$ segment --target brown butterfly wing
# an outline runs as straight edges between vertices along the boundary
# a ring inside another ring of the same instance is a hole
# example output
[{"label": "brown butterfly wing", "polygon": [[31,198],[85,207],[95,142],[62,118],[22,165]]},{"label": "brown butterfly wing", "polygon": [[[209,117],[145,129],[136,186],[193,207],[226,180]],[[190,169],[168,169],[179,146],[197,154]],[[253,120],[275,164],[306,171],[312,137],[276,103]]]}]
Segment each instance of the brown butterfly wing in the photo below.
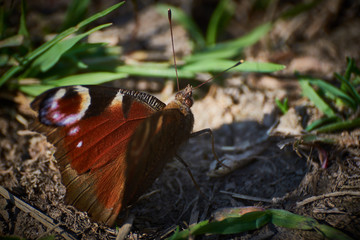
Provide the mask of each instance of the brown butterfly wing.
[{"label": "brown butterfly wing", "polygon": [[32,104],[32,108],[39,112],[39,118],[35,125],[34,129],[46,134],[49,141],[53,143],[57,148],[55,156],[59,164],[63,183],[67,187],[66,201],[80,210],[89,212],[90,216],[97,221],[112,224],[120,210],[127,205],[131,197],[124,196],[126,189],[131,189],[132,183],[127,180],[129,165],[136,167],[126,156],[129,142],[138,126],[152,114],[164,108],[165,104],[150,95],[133,91],[95,86],[72,86],[53,89],[36,98]]}]

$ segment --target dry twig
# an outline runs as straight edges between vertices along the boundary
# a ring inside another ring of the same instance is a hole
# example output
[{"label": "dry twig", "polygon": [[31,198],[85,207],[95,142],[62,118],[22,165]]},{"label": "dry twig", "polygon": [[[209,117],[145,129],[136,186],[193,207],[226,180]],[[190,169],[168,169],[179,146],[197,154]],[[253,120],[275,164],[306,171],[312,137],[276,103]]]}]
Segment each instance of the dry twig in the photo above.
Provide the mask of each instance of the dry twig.
[{"label": "dry twig", "polygon": [[119,231],[116,237],[116,240],[122,240],[126,238],[126,237],[129,233],[131,229],[133,222],[135,218],[135,215],[131,214],[126,220],[125,222],[119,230]]},{"label": "dry twig", "polygon": [[298,202],[296,203],[296,207],[300,207],[302,206],[318,200],[331,197],[345,196],[346,195],[359,196],[360,198],[360,192],[348,191],[343,191],[339,192],[336,192],[324,194],[317,196],[313,196],[306,199],[300,202]]},{"label": "dry twig", "polygon": [[75,240],[76,238],[70,234],[60,227],[58,223],[53,219],[46,215],[42,213],[38,210],[23,201],[12,194],[7,190],[4,187],[0,186],[0,195],[1,195],[6,199],[12,203],[21,210],[26,213],[40,222],[49,229],[50,229],[58,234],[63,238],[69,240]]},{"label": "dry twig", "polygon": [[263,198],[250,196],[236,193],[234,193],[226,191],[219,191],[222,193],[226,194],[230,194],[232,197],[246,200],[255,201],[266,202],[271,203],[274,202],[270,199]]}]

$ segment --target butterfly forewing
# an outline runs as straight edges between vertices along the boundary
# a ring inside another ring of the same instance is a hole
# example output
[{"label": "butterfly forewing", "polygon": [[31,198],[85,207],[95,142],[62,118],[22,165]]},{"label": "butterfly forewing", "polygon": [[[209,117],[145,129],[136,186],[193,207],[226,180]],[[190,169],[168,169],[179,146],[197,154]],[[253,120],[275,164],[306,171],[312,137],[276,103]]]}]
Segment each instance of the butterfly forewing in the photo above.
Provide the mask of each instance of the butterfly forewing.
[{"label": "butterfly forewing", "polygon": [[[48,91],[36,98],[31,107],[39,113],[38,121],[35,125],[35,130],[45,133],[50,141],[57,147],[55,156],[59,164],[63,182],[67,189],[67,201],[83,211],[88,211],[93,218],[101,222],[112,224],[117,214],[128,202],[124,200],[124,189],[131,189],[134,184],[126,180],[129,162],[126,158],[128,144],[138,126],[151,115],[163,109],[166,105],[151,95],[135,91],[95,86],[69,86],[71,87],[56,88]],[[134,190],[132,195],[138,195],[138,191]],[[140,145],[137,151],[142,152]],[[133,200],[131,196],[125,199]]]}]

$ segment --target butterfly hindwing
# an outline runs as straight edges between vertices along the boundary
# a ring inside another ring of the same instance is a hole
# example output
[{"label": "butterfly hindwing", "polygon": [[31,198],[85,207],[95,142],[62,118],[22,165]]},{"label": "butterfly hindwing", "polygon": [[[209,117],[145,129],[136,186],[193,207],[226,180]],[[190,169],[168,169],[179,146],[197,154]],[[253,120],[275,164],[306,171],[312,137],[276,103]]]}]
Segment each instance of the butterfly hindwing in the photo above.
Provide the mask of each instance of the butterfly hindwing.
[{"label": "butterfly hindwing", "polygon": [[129,164],[127,171],[127,177],[125,180],[125,194],[123,197],[125,201],[130,203],[138,198],[153,182],[160,174],[165,165],[175,154],[180,145],[189,138],[192,128],[194,119],[192,114],[184,115],[176,108],[167,107],[163,110],[155,113],[145,120],[136,130],[129,143],[126,159],[131,161],[132,164]]}]

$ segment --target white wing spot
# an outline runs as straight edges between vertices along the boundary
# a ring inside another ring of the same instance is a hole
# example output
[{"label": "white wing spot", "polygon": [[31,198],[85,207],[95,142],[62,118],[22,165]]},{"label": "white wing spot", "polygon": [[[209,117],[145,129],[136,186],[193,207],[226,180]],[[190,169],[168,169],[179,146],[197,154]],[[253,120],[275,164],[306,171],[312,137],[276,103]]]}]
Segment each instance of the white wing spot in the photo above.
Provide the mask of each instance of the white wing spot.
[{"label": "white wing spot", "polygon": [[54,112],[52,116],[52,117],[54,120],[58,120],[58,119],[60,116],[61,115],[57,112]]},{"label": "white wing spot", "polygon": [[51,104],[50,109],[57,109],[58,108],[58,104],[57,100],[54,100]]},{"label": "white wing spot", "polygon": [[69,130],[68,135],[71,135],[69,136],[75,135],[79,132],[80,128],[79,126],[74,126],[76,127],[73,127]]},{"label": "white wing spot", "polygon": [[78,148],[82,147],[83,143],[83,141],[82,141],[78,142],[78,143],[76,147]]}]

